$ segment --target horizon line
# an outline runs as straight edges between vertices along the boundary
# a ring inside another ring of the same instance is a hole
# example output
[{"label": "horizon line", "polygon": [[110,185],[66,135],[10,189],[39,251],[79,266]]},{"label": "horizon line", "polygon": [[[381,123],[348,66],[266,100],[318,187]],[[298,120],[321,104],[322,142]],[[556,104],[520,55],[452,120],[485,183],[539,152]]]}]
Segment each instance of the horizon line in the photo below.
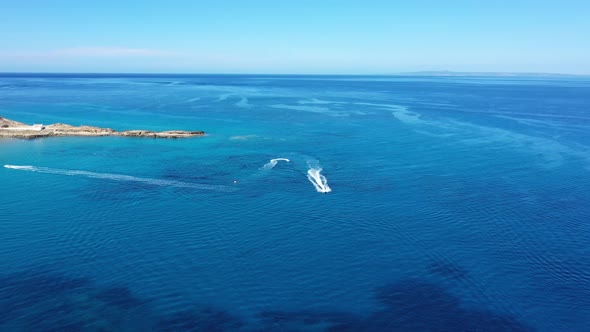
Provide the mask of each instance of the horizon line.
[{"label": "horizon line", "polygon": [[473,76],[495,76],[500,77],[523,76],[534,76],[541,77],[546,76],[589,77],[590,74],[578,74],[550,72],[530,72],[492,71],[488,72],[484,71],[461,71],[439,70],[427,70],[423,71],[415,71],[384,73],[322,73],[246,73],[233,72],[229,73],[219,72],[188,72],[184,73],[176,72],[87,72],[83,71],[77,72],[32,71],[0,71],[0,75],[37,75],[41,74],[46,75],[184,75],[188,76],[193,75],[217,75],[238,76],[242,75],[261,76],[437,76],[442,77],[446,76],[450,77]]}]

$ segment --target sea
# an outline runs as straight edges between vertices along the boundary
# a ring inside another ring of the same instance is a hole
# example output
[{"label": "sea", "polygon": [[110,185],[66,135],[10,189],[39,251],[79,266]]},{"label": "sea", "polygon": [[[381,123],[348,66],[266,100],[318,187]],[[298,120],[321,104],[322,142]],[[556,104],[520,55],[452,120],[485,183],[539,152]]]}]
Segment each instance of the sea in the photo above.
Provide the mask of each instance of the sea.
[{"label": "sea", "polygon": [[106,127],[118,130],[204,130],[205,137],[166,139],[115,137],[52,137],[32,140],[0,139],[0,331],[582,331],[590,331],[590,76],[400,76],[42,74],[0,74],[0,117],[31,124],[61,123]]}]

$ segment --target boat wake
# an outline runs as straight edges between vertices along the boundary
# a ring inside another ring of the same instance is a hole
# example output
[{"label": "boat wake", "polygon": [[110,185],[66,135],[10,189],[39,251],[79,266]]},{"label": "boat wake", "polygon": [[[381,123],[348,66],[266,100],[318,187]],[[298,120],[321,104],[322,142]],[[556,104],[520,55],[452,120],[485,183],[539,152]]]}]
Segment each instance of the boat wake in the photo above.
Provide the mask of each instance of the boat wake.
[{"label": "boat wake", "polygon": [[273,168],[277,165],[278,161],[281,161],[290,162],[290,160],[286,158],[275,158],[277,159],[272,159],[262,167],[259,169],[264,170],[269,170]]},{"label": "boat wake", "polygon": [[[102,173],[79,170],[72,170],[33,166],[29,165],[10,165],[8,164],[3,166],[8,169],[40,173],[73,176],[77,176],[114,181],[124,181],[142,183],[155,186],[166,187],[191,188],[201,190],[208,190],[226,192],[234,191],[234,188],[222,185],[215,185],[192,183],[174,180],[170,180],[151,178],[146,178],[127,175],[106,173]],[[308,160],[307,178],[313,185],[317,192],[323,193],[327,193],[332,191],[328,184],[325,176],[321,174],[322,169],[319,165],[318,160]],[[290,162],[290,159],[284,158],[274,158],[259,169],[264,170],[269,170],[275,167],[279,161]]]},{"label": "boat wake", "polygon": [[4,165],[5,168],[26,171],[41,173],[74,176],[79,176],[116,181],[126,181],[142,183],[156,186],[169,187],[189,188],[203,190],[226,191],[232,191],[232,188],[220,185],[212,185],[189,183],[180,181],[138,177],[126,175],[93,172],[78,170],[72,170],[58,169],[25,165],[21,166],[17,165]]},{"label": "boat wake", "polygon": [[[307,160],[307,164],[308,168],[306,171],[306,175],[308,179],[313,185],[317,192],[323,193],[327,193],[332,191],[328,184],[325,176],[321,174],[322,169],[319,164],[319,161],[312,157],[303,155],[296,155],[294,159],[303,159]],[[280,161],[290,162],[292,160],[285,158],[276,158],[271,160],[259,169],[261,170],[269,170],[274,168],[278,163]]]},{"label": "boat wake", "polygon": [[314,186],[317,191],[321,193],[327,193],[332,191],[330,187],[328,186],[326,177],[321,174],[322,168],[316,165],[313,165],[309,163],[307,164],[311,166],[307,172],[307,177]]}]

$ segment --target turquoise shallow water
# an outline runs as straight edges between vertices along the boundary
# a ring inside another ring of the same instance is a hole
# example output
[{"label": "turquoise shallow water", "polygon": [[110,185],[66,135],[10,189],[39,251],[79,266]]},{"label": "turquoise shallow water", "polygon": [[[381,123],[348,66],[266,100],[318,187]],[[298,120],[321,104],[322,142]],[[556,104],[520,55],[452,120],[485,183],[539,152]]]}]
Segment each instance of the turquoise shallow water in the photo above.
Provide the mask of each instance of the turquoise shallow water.
[{"label": "turquoise shallow water", "polygon": [[[2,331],[79,330],[167,330],[172,331],[253,330],[431,331],[492,330],[587,331],[590,327],[590,223],[590,149],[590,81],[583,78],[507,78],[292,76],[3,75],[0,79],[0,115],[20,122],[85,124],[122,129],[191,129],[207,131],[207,137],[179,140],[119,138],[56,138],[0,141],[0,164],[31,167],[0,169],[0,267],[0,327]],[[308,170],[320,170],[332,192],[320,194],[308,178]],[[274,158],[289,158],[271,167],[267,163]]]}]

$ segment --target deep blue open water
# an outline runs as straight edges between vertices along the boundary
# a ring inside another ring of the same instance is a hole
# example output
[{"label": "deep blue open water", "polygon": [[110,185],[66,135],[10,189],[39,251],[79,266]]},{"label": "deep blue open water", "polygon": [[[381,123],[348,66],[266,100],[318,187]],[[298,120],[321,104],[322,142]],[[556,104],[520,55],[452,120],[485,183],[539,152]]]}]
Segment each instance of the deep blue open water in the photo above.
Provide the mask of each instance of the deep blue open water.
[{"label": "deep blue open water", "polygon": [[[164,75],[5,75],[0,76],[0,115],[20,122],[85,124],[118,129],[190,129],[208,132],[206,137],[170,140],[110,137],[0,140],[0,165],[26,166],[0,169],[0,331],[590,331],[590,79],[569,77],[419,77]],[[315,185],[308,177],[308,170],[328,182]]]}]

